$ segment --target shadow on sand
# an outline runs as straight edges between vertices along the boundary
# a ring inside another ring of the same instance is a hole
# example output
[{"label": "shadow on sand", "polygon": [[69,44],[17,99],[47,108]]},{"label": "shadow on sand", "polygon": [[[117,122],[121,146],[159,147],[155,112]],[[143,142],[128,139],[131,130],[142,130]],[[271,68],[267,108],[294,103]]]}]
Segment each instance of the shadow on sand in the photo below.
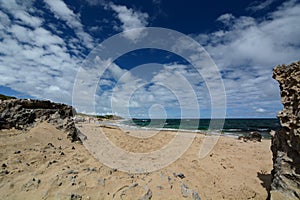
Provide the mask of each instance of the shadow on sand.
[{"label": "shadow on sand", "polygon": [[263,172],[259,172],[258,171],[257,176],[262,182],[261,185],[265,188],[268,193],[268,195],[267,200],[271,199],[270,198],[270,192],[272,179],[272,175],[270,174],[268,174]]}]

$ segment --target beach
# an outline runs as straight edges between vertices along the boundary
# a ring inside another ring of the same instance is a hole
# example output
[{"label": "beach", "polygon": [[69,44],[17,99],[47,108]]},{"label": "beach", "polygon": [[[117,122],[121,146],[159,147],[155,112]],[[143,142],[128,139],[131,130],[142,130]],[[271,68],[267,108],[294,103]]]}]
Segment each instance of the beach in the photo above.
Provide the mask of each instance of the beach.
[{"label": "beach", "polygon": [[[115,126],[103,125],[96,123],[81,123],[76,125],[86,137],[82,144],[75,142],[71,142],[63,131],[56,129],[53,125],[43,122],[28,131],[24,131],[12,129],[0,131],[0,156],[1,160],[0,189],[0,199],[7,199],[198,199],[267,199],[271,180],[272,154],[270,149],[271,141],[264,139],[260,142],[238,140],[237,138],[223,136],[219,137],[216,144],[205,158],[199,158],[199,150],[205,138],[212,137],[204,134],[196,134],[187,150],[176,160],[165,167],[151,172],[132,173],[109,167],[99,161],[96,157],[97,152],[92,152],[85,147],[88,142],[93,142],[92,135],[101,132],[113,144],[121,149],[130,152],[144,153],[158,151],[162,148],[176,136],[177,131],[161,131],[157,133],[153,133],[149,130],[138,129],[134,130],[125,130]],[[188,138],[195,133],[183,132],[184,137]]]}]

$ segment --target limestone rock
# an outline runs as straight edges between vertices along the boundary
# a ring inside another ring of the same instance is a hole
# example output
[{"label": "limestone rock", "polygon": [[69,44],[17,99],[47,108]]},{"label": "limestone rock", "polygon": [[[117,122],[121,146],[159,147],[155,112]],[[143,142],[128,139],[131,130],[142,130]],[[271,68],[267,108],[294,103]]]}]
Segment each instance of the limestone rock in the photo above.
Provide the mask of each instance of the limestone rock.
[{"label": "limestone rock", "polygon": [[238,139],[241,140],[245,141],[246,143],[248,140],[252,141],[256,141],[261,142],[262,138],[262,135],[258,132],[251,132],[251,133],[245,136],[239,136]]},{"label": "limestone rock", "polygon": [[70,106],[64,104],[54,103],[50,101],[35,100],[29,99],[9,99],[7,100],[0,100],[0,129],[8,129],[12,128],[21,129],[27,129],[33,127],[35,123],[46,121],[54,125],[59,129],[66,131],[68,133],[68,137],[73,141],[80,141],[80,133],[75,126],[73,119],[73,115],[76,115],[75,110]]},{"label": "limestone rock", "polygon": [[271,186],[271,199],[277,199],[281,198],[288,199],[300,199],[300,102],[300,61],[287,66],[283,65],[275,68],[273,72],[273,78],[279,82],[281,93],[281,100],[284,107],[277,115],[280,120],[282,128],[272,136],[272,144],[271,148],[273,155],[273,168],[272,172],[273,178]]}]

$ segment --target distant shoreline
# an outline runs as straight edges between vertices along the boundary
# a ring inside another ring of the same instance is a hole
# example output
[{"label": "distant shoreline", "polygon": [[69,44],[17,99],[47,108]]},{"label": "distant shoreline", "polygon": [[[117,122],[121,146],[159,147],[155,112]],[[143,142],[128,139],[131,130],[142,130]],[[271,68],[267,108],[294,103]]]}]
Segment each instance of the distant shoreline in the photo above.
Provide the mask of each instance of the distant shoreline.
[{"label": "distant shoreline", "polygon": [[[260,133],[263,137],[265,139],[270,139],[271,137],[272,136],[268,133],[272,130],[280,128],[278,127],[280,126],[273,126],[273,128],[270,128],[270,125],[265,127],[259,126],[254,129],[252,128],[248,130],[244,130],[240,128],[227,128],[215,130],[203,129],[197,129],[177,128],[167,127],[165,126],[157,127],[154,125],[140,126],[137,124],[131,123],[130,124],[131,120],[121,119],[123,120],[113,120],[97,121],[100,125],[116,127],[122,128],[120,129],[131,131],[129,130],[151,131],[164,131],[181,132],[194,133],[208,135],[216,135],[232,137],[237,138],[240,136],[245,136],[251,133],[252,132],[256,132]],[[277,125],[278,122],[277,119],[264,119],[270,122],[268,123],[274,123]],[[254,121],[258,121],[261,119],[256,119]],[[245,120],[250,120],[248,119],[242,119]],[[169,118],[167,121],[170,120]],[[261,123],[263,124],[264,122]]]}]

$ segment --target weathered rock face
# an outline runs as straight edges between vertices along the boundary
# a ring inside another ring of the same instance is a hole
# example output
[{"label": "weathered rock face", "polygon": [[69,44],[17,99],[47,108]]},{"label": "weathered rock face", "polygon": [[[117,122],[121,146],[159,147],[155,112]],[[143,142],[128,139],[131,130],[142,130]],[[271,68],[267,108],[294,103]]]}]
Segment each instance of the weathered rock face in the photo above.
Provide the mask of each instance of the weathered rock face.
[{"label": "weathered rock face", "polygon": [[273,178],[271,186],[271,199],[300,199],[300,61],[287,66],[283,65],[275,68],[273,74],[273,78],[279,82],[281,91],[281,100],[284,106],[283,110],[278,113],[278,117],[281,123],[282,129],[276,132],[272,138],[272,144],[271,148],[273,153]]},{"label": "weathered rock face", "polygon": [[65,130],[68,134],[68,137],[73,141],[80,141],[79,132],[76,128],[72,118],[75,111],[72,107],[64,104],[53,103],[49,101],[34,100],[28,99],[11,99],[9,100],[0,100],[0,129],[8,129],[12,128],[21,129],[26,129],[32,127],[36,123],[46,121],[54,125],[59,129]]}]

